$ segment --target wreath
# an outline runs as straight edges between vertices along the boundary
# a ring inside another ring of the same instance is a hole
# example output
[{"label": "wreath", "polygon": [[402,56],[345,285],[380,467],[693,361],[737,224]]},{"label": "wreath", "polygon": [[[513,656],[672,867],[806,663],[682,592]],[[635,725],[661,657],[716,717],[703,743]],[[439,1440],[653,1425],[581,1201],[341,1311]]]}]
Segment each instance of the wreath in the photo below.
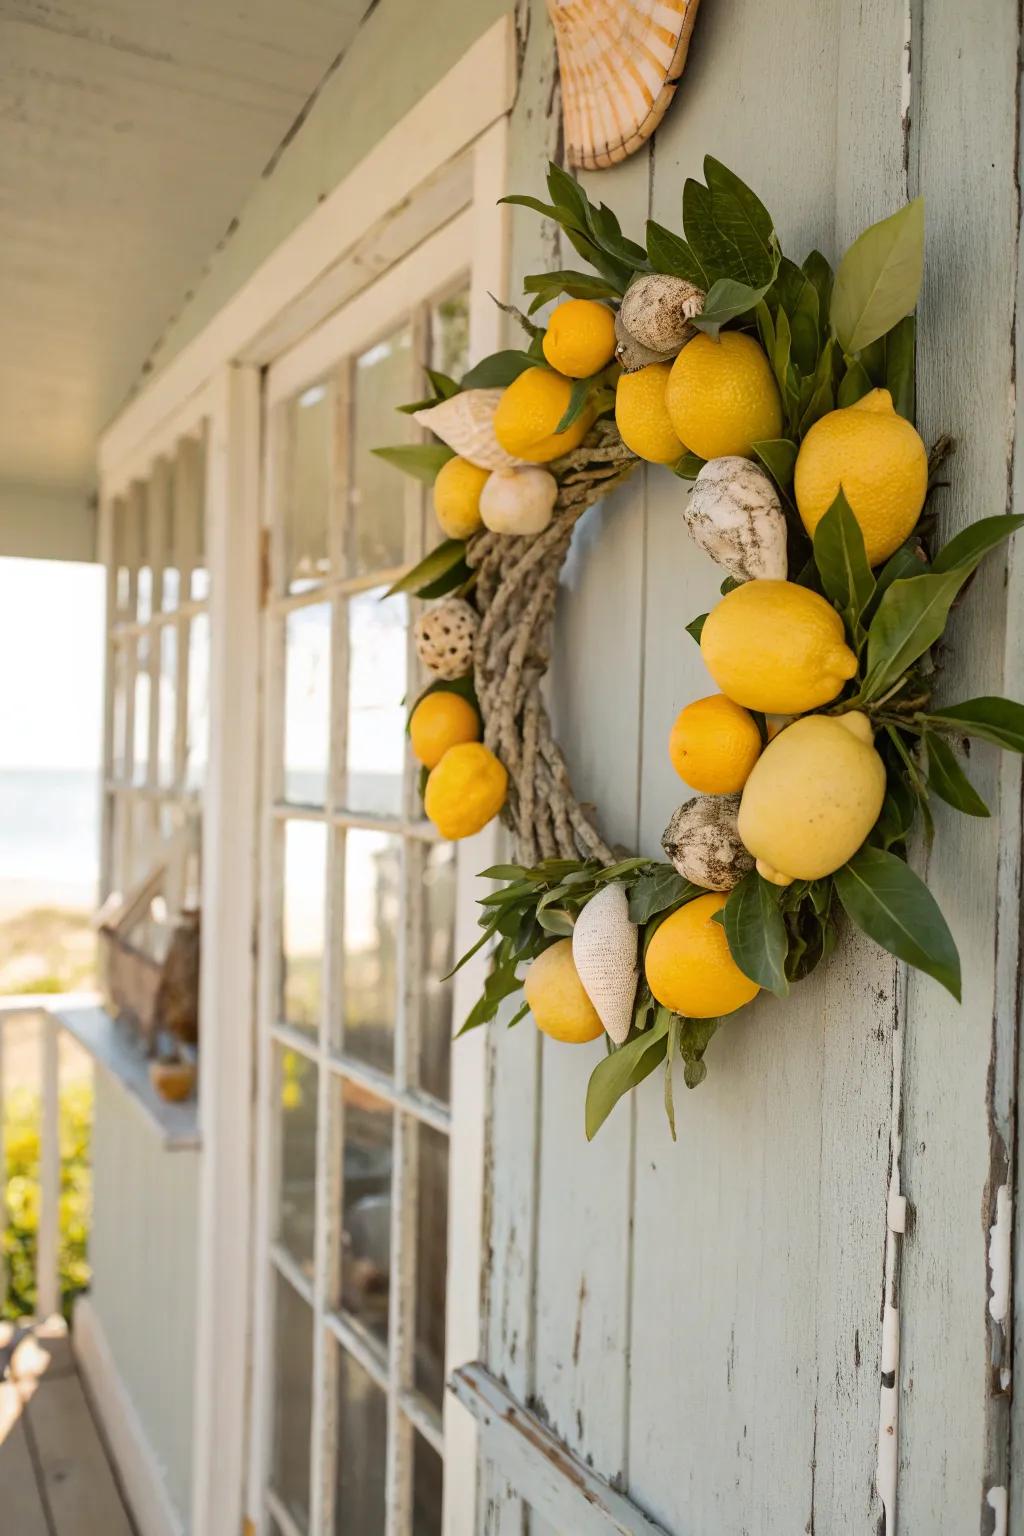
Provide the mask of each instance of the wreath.
[{"label": "wreath", "polygon": [[[427,369],[432,395],[403,409],[434,437],[377,453],[430,485],[444,540],[390,590],[437,600],[415,623],[416,650],[434,681],[412,704],[408,723],[426,811],[444,837],[470,836],[499,813],[513,834],[516,862],[487,868],[478,941],[455,968],[489,945],[490,971],[461,1032],[493,1020],[507,997],[525,992],[512,1024],[531,1012],[543,1032],[572,1044],[605,1036],[607,1050],[588,1081],[585,1124],[590,1139],[622,1096],[662,1065],[671,1134],[675,1061],[691,1089],[706,1077],[705,1048],[723,1021],[764,989],[782,997],[830,954],[842,914],[894,956],[928,974],[960,1000],[960,957],[944,916],[906,857],[916,827],[933,837],[932,795],[971,817],[990,813],[966,774],[955,744],[967,736],[1024,752],[1024,705],[992,696],[934,706],[935,648],[978,563],[1024,522],[1007,514],[979,519],[935,550],[933,498],[952,442],[944,437],[928,453],[915,428],[915,309],[923,270],[924,208],[920,198],[861,233],[834,271],[818,250],[798,265],[783,254],[768,209],[736,175],[708,156],[703,180],[684,184],[682,236],[650,220],[641,246],[559,166],[548,168],[549,201],[508,197],[556,222],[592,271],[563,270],[526,277],[529,313],[503,305],[525,330],[527,345],[488,356],[457,380]],[[579,516],[647,461],[692,483],[682,514],[687,531],[727,572],[715,607],[686,624],[719,691],[687,706],[667,732],[673,765],[694,794],[671,815],[662,844],[667,863],[606,845],[592,808],[578,802],[542,696],[561,569]],[[545,327],[531,317],[557,299]]]}]

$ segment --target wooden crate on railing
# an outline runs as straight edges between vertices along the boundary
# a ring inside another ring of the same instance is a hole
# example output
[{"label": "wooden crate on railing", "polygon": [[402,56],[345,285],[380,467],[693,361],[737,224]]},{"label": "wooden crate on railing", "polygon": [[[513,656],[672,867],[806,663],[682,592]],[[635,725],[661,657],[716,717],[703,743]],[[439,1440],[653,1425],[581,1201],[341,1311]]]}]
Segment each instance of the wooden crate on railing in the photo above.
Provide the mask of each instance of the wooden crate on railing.
[{"label": "wooden crate on railing", "polygon": [[160,865],[128,895],[110,897],[97,916],[99,978],[107,1011],[136,1031],[149,1052],[155,1052],[159,1036],[169,1036],[190,1046],[198,1042],[199,945],[200,913],[191,907],[172,914],[163,909],[166,868]]}]

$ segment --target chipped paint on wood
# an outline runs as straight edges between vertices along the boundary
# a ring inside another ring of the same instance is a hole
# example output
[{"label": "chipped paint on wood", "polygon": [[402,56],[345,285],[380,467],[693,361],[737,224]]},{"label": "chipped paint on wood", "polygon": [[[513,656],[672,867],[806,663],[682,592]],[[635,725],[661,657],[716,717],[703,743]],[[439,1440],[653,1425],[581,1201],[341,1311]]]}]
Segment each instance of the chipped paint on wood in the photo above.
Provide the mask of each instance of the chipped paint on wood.
[{"label": "chipped paint on wood", "polygon": [[1009,1309],[1011,1273],[1011,1261],[1012,1211],[1008,1184],[1001,1184],[996,1193],[996,1212],[994,1221],[990,1227],[989,1256],[990,1287],[989,1312],[993,1320],[1001,1324],[1005,1323]]}]

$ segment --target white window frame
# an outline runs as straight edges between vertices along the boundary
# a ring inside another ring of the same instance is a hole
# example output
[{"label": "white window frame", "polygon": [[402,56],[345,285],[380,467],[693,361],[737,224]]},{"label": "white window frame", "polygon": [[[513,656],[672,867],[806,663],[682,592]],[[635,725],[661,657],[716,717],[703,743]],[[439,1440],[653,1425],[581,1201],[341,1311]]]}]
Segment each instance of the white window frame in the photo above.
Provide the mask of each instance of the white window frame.
[{"label": "white window frame", "polygon": [[[253,1361],[253,1188],[256,1157],[254,1074],[254,939],[257,910],[260,657],[260,368],[275,361],[378,272],[465,209],[471,210],[461,268],[470,272],[470,352],[476,358],[502,345],[502,321],[489,295],[508,296],[508,210],[495,206],[506,188],[507,118],[516,90],[516,35],[510,13],[494,24],[286,239],[209,322],[116,418],[99,443],[101,505],[105,507],[195,421],[207,419],[207,553],[211,584],[210,744],[204,796],[202,1013],[205,1025],[199,1095],[203,1142],[200,1188],[192,1536],[226,1536],[257,1529],[260,1437],[248,1418]],[[485,1099],[484,1041],[481,1032],[460,1042],[452,1057],[447,1357],[453,1367],[479,1354]],[[491,860],[492,834],[484,833],[458,860],[457,949],[467,948],[475,935],[476,870]],[[446,1393],[443,1429],[449,1456],[476,1466],[476,1428],[471,1415]],[[445,1536],[472,1536],[476,1529],[476,1489],[465,1479],[445,1492]],[[455,1013],[469,1007],[486,962],[479,957],[459,974]]]}]

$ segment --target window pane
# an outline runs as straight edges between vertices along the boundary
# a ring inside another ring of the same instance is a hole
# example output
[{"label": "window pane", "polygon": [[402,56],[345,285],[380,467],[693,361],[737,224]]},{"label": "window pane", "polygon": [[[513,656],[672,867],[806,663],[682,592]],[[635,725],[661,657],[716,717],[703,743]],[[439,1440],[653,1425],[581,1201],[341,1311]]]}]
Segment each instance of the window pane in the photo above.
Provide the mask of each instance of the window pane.
[{"label": "window pane", "polygon": [[325,826],[317,823],[292,821],[286,824],[284,852],[282,935],[283,940],[281,1015],[282,1021],[316,1032],[321,1010],[324,939],[324,912],[327,838]]},{"label": "window pane", "polygon": [[140,623],[147,623],[152,616],[153,606],[152,531],[150,527],[150,512],[151,496],[149,484],[140,488],[140,493],[133,505],[133,514],[138,520],[136,536],[138,541],[138,565],[136,591],[136,601],[137,617]]},{"label": "window pane", "polygon": [[195,530],[195,556],[190,577],[190,595],[192,600],[198,602],[205,601],[209,594],[209,575],[207,561],[206,494],[206,441],[205,435],[196,440],[194,473],[195,477],[194,507]]},{"label": "window pane", "polygon": [[469,318],[469,289],[464,289],[435,303],[431,312],[430,334],[432,367],[458,380],[466,370],[468,362]]},{"label": "window pane", "polygon": [[193,618],[188,628],[189,633],[186,756],[185,786],[190,789],[200,789],[205,781],[209,727],[209,619],[205,613]]},{"label": "window pane", "polygon": [[303,591],[323,580],[329,570],[329,543],[328,539],[332,465],[332,428],[334,409],[334,389],[329,383],[317,383],[287,403],[283,409],[283,436],[285,469],[284,498],[284,573],[287,592]]},{"label": "window pane", "polygon": [[440,1536],[442,1525],[443,1469],[439,1455],[417,1432],[414,1436],[413,1465],[413,1505],[412,1536]]},{"label": "window pane", "polygon": [[133,782],[138,785],[146,784],[149,762],[150,698],[151,693],[149,668],[150,648],[150,637],[143,635],[138,642],[136,656],[133,735]]},{"label": "window pane", "polygon": [[364,813],[396,816],[401,813],[403,772],[406,754],[405,711],[402,701],[406,693],[407,605],[404,597],[382,602],[383,589],[375,589],[348,601],[348,643],[349,653],[346,808]]},{"label": "window pane", "polygon": [[418,1191],[415,1319],[415,1385],[440,1408],[443,1402],[445,1359],[445,1308],[447,1264],[448,1172],[448,1142],[446,1136],[422,1123],[418,1128]]},{"label": "window pane", "polygon": [[293,803],[321,806],[325,802],[329,756],[330,720],[330,661],[331,605],[324,603],[290,612],[285,621],[285,717],[284,740],[285,767],[284,784],[285,798]]},{"label": "window pane", "polygon": [[338,1389],[338,1420],[337,1475],[334,1526],[335,1536],[383,1536],[385,1529],[387,1406],[385,1395],[356,1361],[342,1349],[337,1348]]},{"label": "window pane", "polygon": [[455,848],[447,842],[421,847],[420,952],[412,980],[420,994],[419,1041],[419,1085],[446,1103],[450,1090],[453,984],[443,979],[451,971],[454,960],[454,937],[456,878]]},{"label": "window pane", "polygon": [[313,1321],[311,1310],[281,1275],[274,1275],[276,1309],[274,1359],[274,1428],[271,1465],[271,1487],[304,1532],[308,1529],[312,1414]]},{"label": "window pane", "polygon": [[127,670],[128,648],[125,642],[114,644],[112,652],[112,675],[111,682],[113,711],[111,765],[112,776],[117,780],[123,780],[128,774],[127,711]]},{"label": "window pane", "polygon": [[314,1253],[317,1115],[317,1069],[299,1053],[277,1047],[276,1051],[280,1094],[280,1206],[277,1225],[277,1238],[308,1276],[312,1277]]},{"label": "window pane", "polygon": [[393,1118],[391,1106],[347,1080],[341,1084],[342,1104],[343,1163],[341,1283],[343,1308],[370,1330],[383,1344],[387,1345],[389,1309]]},{"label": "window pane", "polygon": [[173,463],[168,466],[166,485],[164,489],[165,503],[165,517],[163,535],[163,565],[161,599],[161,607],[164,612],[171,612],[177,609],[181,596],[180,554],[177,533],[178,510],[177,505],[177,482]]},{"label": "window pane", "polygon": [[344,874],[344,905],[342,951],[342,1000],[344,1027],[343,1048],[365,1062],[389,1072],[392,1068],[395,1015],[397,1006],[397,962],[402,854],[401,841],[396,836],[364,830],[350,830],[345,837]]},{"label": "window pane", "polygon": [[176,765],[177,667],[178,631],[175,622],[164,624],[160,631],[160,652],[158,714],[158,782],[163,787],[170,787],[175,783]]},{"label": "window pane", "polygon": [[114,605],[117,616],[121,618],[127,617],[130,601],[130,573],[128,559],[128,546],[127,529],[128,507],[124,500],[119,499],[114,502],[113,511],[113,551],[115,571],[114,580]]},{"label": "window pane", "polygon": [[361,573],[402,564],[405,557],[405,486],[401,475],[371,453],[373,448],[400,440],[405,433],[395,413],[395,402],[409,399],[412,382],[411,331],[407,325],[357,358],[354,373],[353,456],[350,492],[349,572]]}]

